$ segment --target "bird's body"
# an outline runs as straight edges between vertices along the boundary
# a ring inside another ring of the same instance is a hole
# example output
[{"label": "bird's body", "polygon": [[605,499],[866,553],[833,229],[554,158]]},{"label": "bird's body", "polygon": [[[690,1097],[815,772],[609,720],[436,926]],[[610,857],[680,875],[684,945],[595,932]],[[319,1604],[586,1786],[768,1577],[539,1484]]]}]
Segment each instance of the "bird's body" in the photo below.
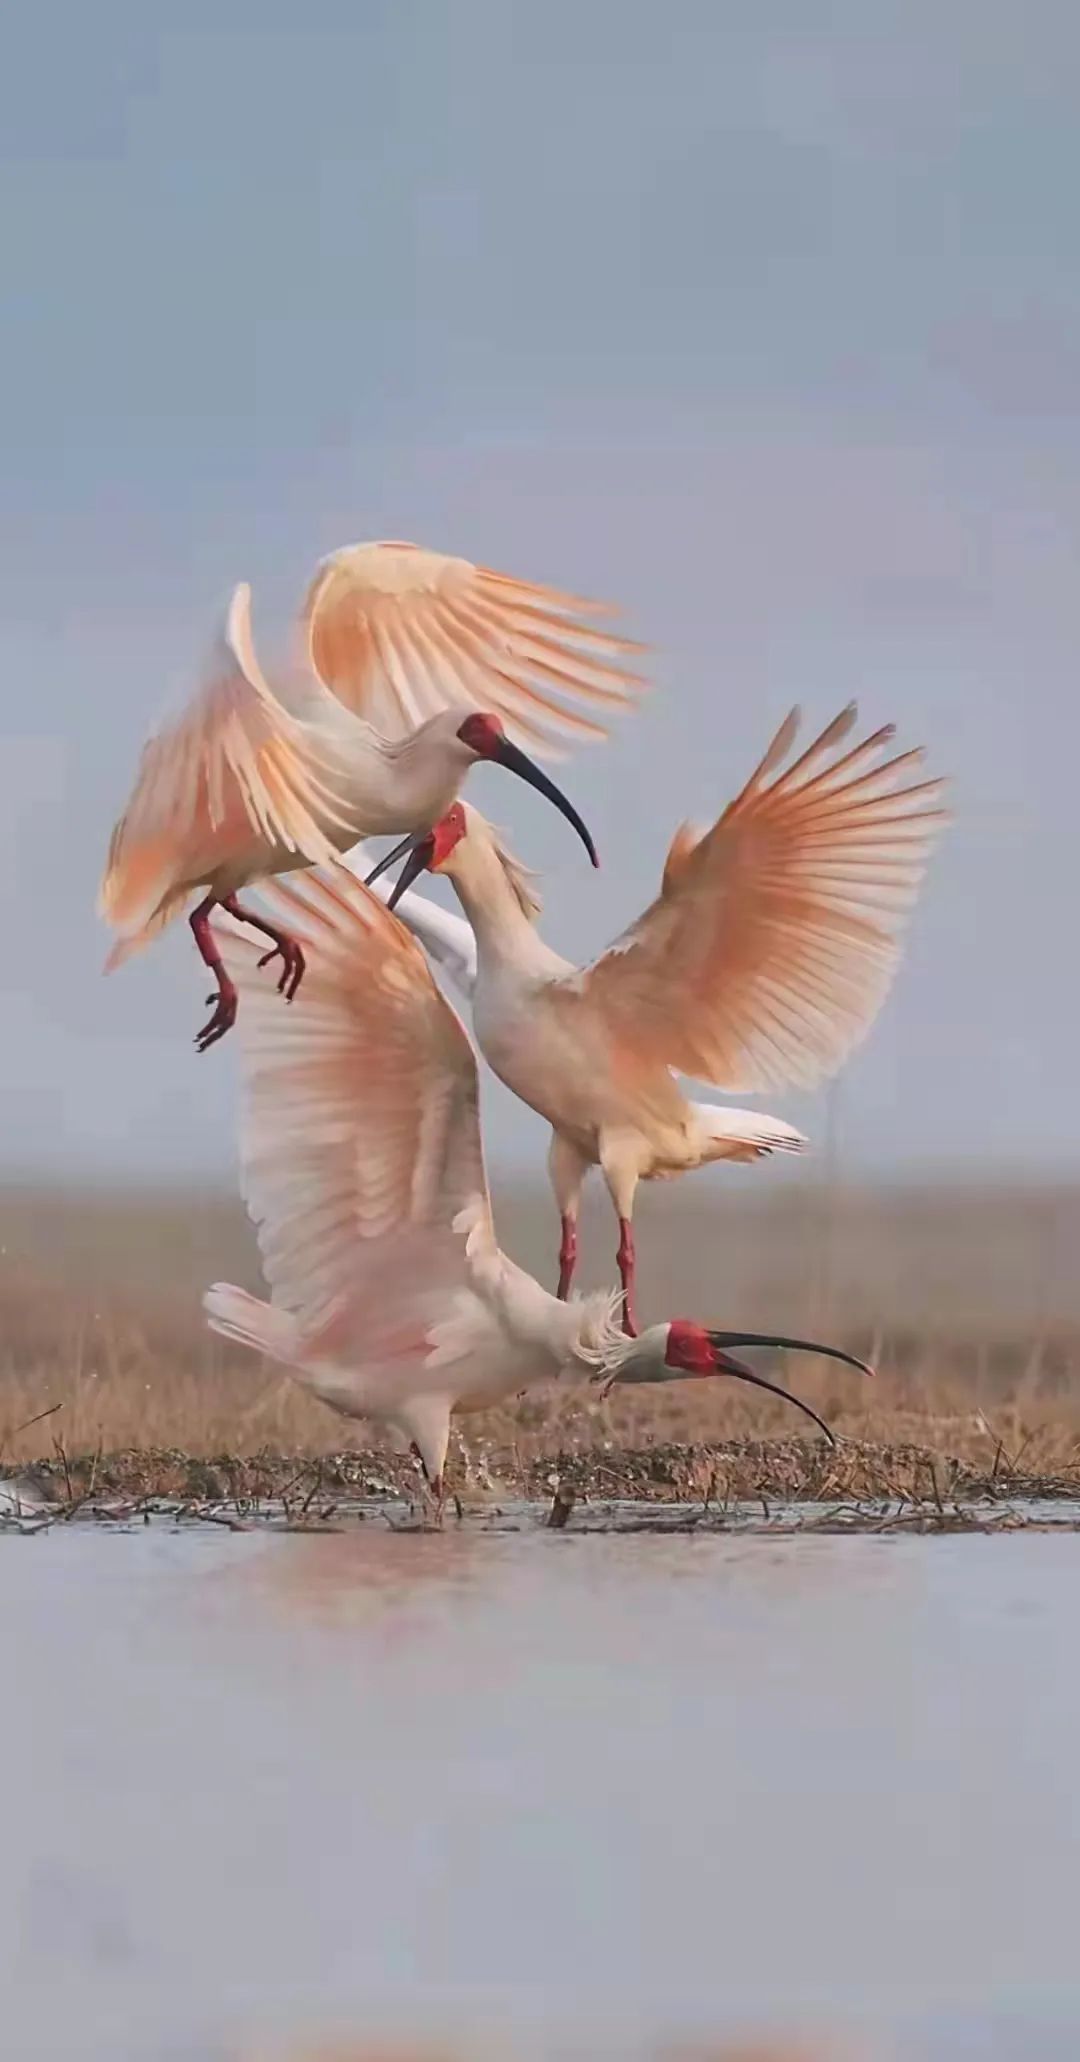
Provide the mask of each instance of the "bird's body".
[{"label": "bird's body", "polygon": [[[318,1399],[347,1417],[373,1419],[417,1446],[432,1481],[440,1476],[450,1417],[483,1411],[531,1388],[563,1378],[585,1380],[595,1375],[606,1347],[623,1339],[616,1316],[617,1297],[604,1293],[582,1300],[559,1302],[496,1247],[489,1214],[479,1202],[458,1215],[454,1235],[461,1250],[460,1282],[449,1294],[444,1283],[424,1292],[425,1240],[413,1249],[408,1322],[385,1340],[378,1326],[359,1328],[342,1321],[312,1341],[302,1322],[232,1287],[219,1285],[207,1294],[207,1310],[216,1329],[293,1369]],[[409,1251],[408,1237],[402,1236],[401,1253]]]},{"label": "bird's body", "polygon": [[[600,1164],[615,1141],[632,1142],[639,1178],[669,1176],[704,1163],[707,1158],[736,1156],[736,1140],[711,1137],[668,1069],[640,1063],[634,1051],[619,1042],[601,1015],[590,1011],[576,982],[577,968],[547,949],[505,889],[499,863],[479,894],[474,852],[470,850],[467,869],[455,880],[471,920],[480,924],[473,1024],[480,1049],[501,1081],[549,1121],[566,1147],[590,1164]],[[776,1125],[776,1141],[795,1151],[803,1141],[788,1126]],[[744,1123],[750,1133],[760,1130],[753,1112],[721,1112]],[[744,1157],[754,1157],[747,1138]]]},{"label": "bird's body", "polygon": [[329,861],[360,838],[426,829],[448,809],[478,758],[495,759],[541,789],[590,841],[577,814],[520,748],[519,735],[551,754],[560,735],[604,735],[600,726],[551,701],[542,676],[555,678],[561,692],[624,707],[640,682],[612,658],[634,647],[577,619],[591,606],[410,545],[362,545],[335,556],[313,581],[305,612],[306,660],[281,696],[270,687],[254,652],[248,587],[236,588],[203,685],[179,718],[161,729],[145,747],[133,795],[112,836],[98,907],[120,936],[107,964],[114,967],[163,929],[202,890],[192,926],[200,951],[218,978],[217,1010],[199,1038],[203,1049],[230,1028],[236,1002],[214,954],[208,919],[215,904],[264,929],[284,962],[280,986],[292,997],[304,969],[293,940],[238,906],[235,897],[250,881]]},{"label": "bird's body", "polygon": [[[490,899],[461,894],[486,943],[481,952],[473,922],[465,922],[409,888],[394,901],[395,910],[470,1007],[476,1039],[493,1070],[506,1085],[549,1120],[582,1155],[599,1165],[602,1135],[628,1127],[637,1111],[639,1129],[650,1123],[658,1127],[648,1152],[649,1178],[662,1179],[718,1159],[749,1161],[770,1150],[800,1151],[806,1140],[793,1127],[760,1113],[689,1101],[668,1069],[651,1079],[640,1069],[636,1079],[618,1066],[620,1054],[608,1029],[573,1002],[577,967],[546,946],[507,879],[502,843],[500,866],[486,869]],[[347,856],[351,871],[364,874],[371,856],[361,847]],[[384,878],[371,885],[385,903],[393,898],[392,883]],[[482,820],[470,809],[469,823],[478,827]]]},{"label": "bird's body", "polygon": [[606,1292],[568,1303],[551,1295],[498,1248],[492,1221],[479,1128],[476,1063],[468,1037],[434,982],[423,953],[395,917],[342,867],[273,889],[275,911],[303,943],[309,973],[292,1012],[277,1011],[257,979],[256,948],[239,933],[220,931],[219,944],[246,1003],[239,1019],[243,1072],[242,1166],[244,1195],[257,1227],[270,1304],[228,1284],[216,1284],[204,1299],[213,1328],[283,1363],[324,1402],[347,1416],[378,1419],[415,1444],[432,1483],[441,1481],[452,1413],[478,1411],[536,1384],[561,1379],[666,1380],[725,1372],[761,1383],[723,1350],[736,1339],[675,1322],[629,1340],[618,1323],[619,1296]]},{"label": "bird's body", "polygon": [[638,1181],[671,1177],[719,1159],[748,1159],[803,1147],[803,1136],[775,1118],[694,1102],[679,1087],[676,1072],[727,1091],[761,1093],[790,1082],[806,1086],[832,1073],[874,1020],[897,961],[901,921],[914,896],[941,813],[935,806],[942,783],[902,784],[914,752],[875,766],[889,729],[838,757],[833,750],[855,721],[849,709],[789,769],[770,780],[795,735],[790,718],[749,783],[708,834],[678,833],[668,857],[661,894],[640,919],[592,966],[578,970],[550,950],[534,928],[539,906],[519,865],[478,812],[459,802],[417,847],[401,879],[407,884],[426,865],[449,875],[475,936],[474,1029],[480,1049],[500,1079],[553,1126],[549,1169],[561,1216],[560,1291],[565,1293],[574,1272],[579,1194],[590,1166],[600,1165],[620,1223],[619,1262],[631,1327],[634,1263],[631,1215]]},{"label": "bird's body", "polygon": [[[548,1168],[561,1216],[560,1295],[567,1294],[577,1261],[577,1220],[583,1183],[591,1166],[601,1166],[620,1219],[619,1268],[633,1276],[633,1246],[629,1225],[637,1182],[671,1178],[717,1161],[751,1162],[771,1152],[799,1153],[807,1142],[797,1129],[767,1114],[694,1102],[685,1096],[670,1069],[621,1040],[601,1013],[589,1009],[575,966],[554,953],[539,935],[503,849],[476,811],[468,810],[469,833],[452,855],[454,884],[476,937],[477,967],[473,998],[473,1027],[479,1048],[500,1080],[553,1126]],[[631,1281],[630,1323],[636,1330]]]}]

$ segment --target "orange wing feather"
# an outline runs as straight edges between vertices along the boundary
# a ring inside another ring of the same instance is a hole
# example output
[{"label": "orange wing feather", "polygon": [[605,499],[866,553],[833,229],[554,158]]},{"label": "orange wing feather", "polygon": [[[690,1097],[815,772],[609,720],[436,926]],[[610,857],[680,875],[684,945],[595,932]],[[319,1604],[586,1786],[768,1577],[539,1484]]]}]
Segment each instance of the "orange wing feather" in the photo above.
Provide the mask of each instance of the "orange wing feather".
[{"label": "orange wing feather", "polygon": [[[188,892],[249,847],[282,847],[313,863],[333,858],[335,849],[326,832],[334,826],[355,835],[329,763],[307,729],[278,702],[261,673],[251,639],[249,587],[237,586],[204,685],[180,718],[154,735],[144,748],[133,794],[113,832],[98,901],[98,912],[125,935],[157,927],[181,906]],[[127,953],[118,946],[112,964]]]},{"label": "orange wing feather", "polygon": [[[403,543],[383,542],[344,548],[322,563],[309,587],[301,618],[307,658],[317,676],[339,699],[388,738],[397,738],[443,709],[486,710],[499,714],[517,741],[553,758],[567,740],[605,737],[610,717],[631,705],[648,683],[626,667],[625,657],[645,648],[582,619],[610,613],[603,604],[511,578],[470,562]],[[598,713],[590,718],[576,705],[584,702]]]},{"label": "orange wing feather", "polygon": [[214,929],[241,996],[237,1033],[242,1055],[241,1181],[276,1304],[298,1316],[313,1354],[354,1333],[368,1359],[384,1355],[398,1319],[422,1342],[426,1323],[421,1306],[428,1290],[444,1314],[448,1290],[466,1281],[465,1241],[453,1222],[467,1204],[488,1201],[479,1126],[476,1063],[467,1035],[435,984],[424,954],[399,921],[340,863],[330,872],[304,873],[259,889],[275,916],[306,949],[306,975],[288,1010],[257,967],[261,949],[223,917]]},{"label": "orange wing feather", "polygon": [[838,751],[856,721],[855,706],[844,711],[786,771],[776,772],[796,736],[797,711],[786,720],[752,778],[707,834],[678,833],[669,854],[661,894],[644,914],[574,985],[605,1021],[618,1047],[730,1092],[760,1093],[791,1084],[809,1086],[833,1073],[868,1030],[888,990],[899,958],[903,925],[918,890],[935,837],[949,816],[939,805],[945,782],[907,780],[922,754],[913,750],[882,760],[894,731],[889,725],[849,750]]}]

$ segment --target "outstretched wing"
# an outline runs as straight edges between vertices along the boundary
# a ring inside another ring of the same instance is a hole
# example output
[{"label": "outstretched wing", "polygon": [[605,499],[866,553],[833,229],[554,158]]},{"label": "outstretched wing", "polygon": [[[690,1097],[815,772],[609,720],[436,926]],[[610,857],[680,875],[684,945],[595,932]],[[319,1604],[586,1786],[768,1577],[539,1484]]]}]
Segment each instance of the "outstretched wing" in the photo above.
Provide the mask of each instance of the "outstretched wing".
[{"label": "outstretched wing", "polygon": [[216,929],[226,963],[241,992],[238,1026],[242,1060],[241,1168],[243,1193],[254,1222],[273,1302],[296,1316],[308,1341],[328,1327],[321,1350],[349,1335],[368,1359],[389,1351],[412,1354],[423,1346],[426,1315],[466,1280],[465,1238],[453,1227],[461,1212],[490,1213],[479,1126],[476,1062],[467,1035],[436,986],[421,949],[381,902],[341,865],[260,889],[278,922],[303,946],[307,969],[294,1001],[286,1006],[271,978],[257,967],[261,949],[224,919]]},{"label": "outstretched wing", "polygon": [[889,725],[851,749],[841,749],[857,718],[851,704],[786,771],[778,772],[798,732],[798,710],[789,716],[743,791],[702,838],[679,832],[669,852],[661,895],[603,957],[567,987],[587,997],[621,1047],[730,1092],[759,1093],[790,1084],[808,1086],[833,1073],[867,1031],[884,999],[898,962],[903,925],[919,887],[935,836],[949,817],[939,805],[945,782],[907,779],[923,755],[917,750],[881,760],[895,730]]},{"label": "outstretched wing", "polygon": [[236,586],[202,686],[180,717],[157,732],[144,747],[133,795],[113,832],[98,901],[98,912],[125,933],[145,924],[170,891],[199,881],[210,867],[255,839],[318,862],[334,858],[327,828],[351,826],[334,786],[332,771],[306,729],[277,700],[261,672],[252,642],[249,585]]},{"label": "outstretched wing", "polygon": [[[401,542],[375,542],[344,548],[322,562],[307,592],[302,619],[308,659],[316,675],[343,703],[389,738],[399,738],[440,712],[458,708],[496,712],[517,742],[549,757],[557,757],[566,743],[605,736],[613,715],[631,704],[647,683],[625,666],[625,657],[644,648],[582,619],[611,613],[604,605],[509,577],[462,559]],[[583,701],[595,711],[591,718],[581,711]]]}]

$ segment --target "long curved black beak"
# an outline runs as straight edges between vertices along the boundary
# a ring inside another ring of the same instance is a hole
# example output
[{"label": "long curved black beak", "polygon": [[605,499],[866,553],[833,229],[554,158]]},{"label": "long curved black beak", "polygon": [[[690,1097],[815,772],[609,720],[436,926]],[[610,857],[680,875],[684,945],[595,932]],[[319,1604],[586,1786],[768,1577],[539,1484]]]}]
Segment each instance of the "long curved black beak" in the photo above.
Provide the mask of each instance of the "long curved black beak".
[{"label": "long curved black beak", "polygon": [[827,1423],[804,1401],[784,1388],[753,1372],[737,1359],[717,1349],[718,1359],[717,1372],[724,1373],[765,1390],[794,1406],[814,1422],[824,1434],[832,1446],[836,1444],[835,1437]]},{"label": "long curved black beak", "polygon": [[746,1332],[709,1330],[707,1336],[717,1355],[717,1371],[762,1388],[795,1406],[813,1421],[824,1433],[831,1444],[835,1445],[835,1437],[828,1426],[809,1405],[784,1388],[753,1372],[726,1349],[741,1346],[765,1346],[783,1350],[801,1351],[830,1358],[848,1365],[869,1376],[875,1372],[869,1364],[839,1348],[787,1336]]},{"label": "long curved black beak", "polygon": [[720,1351],[730,1347],[763,1346],[786,1350],[799,1351],[830,1358],[848,1365],[869,1376],[873,1377],[874,1371],[869,1364],[839,1348],[815,1342],[785,1336],[739,1331],[710,1331],[707,1335],[711,1344]]},{"label": "long curved black beak", "polygon": [[577,832],[586,848],[593,866],[598,867],[599,861],[593,839],[579,813],[561,791],[525,753],[505,737],[501,737],[489,754],[493,760],[515,773],[553,803]]},{"label": "long curved black beak", "polygon": [[408,855],[407,862],[387,902],[388,909],[393,911],[401,897],[429,864],[434,852],[434,833],[428,832],[411,833],[381,859],[365,879],[364,885],[369,887],[385,872],[401,858]]}]

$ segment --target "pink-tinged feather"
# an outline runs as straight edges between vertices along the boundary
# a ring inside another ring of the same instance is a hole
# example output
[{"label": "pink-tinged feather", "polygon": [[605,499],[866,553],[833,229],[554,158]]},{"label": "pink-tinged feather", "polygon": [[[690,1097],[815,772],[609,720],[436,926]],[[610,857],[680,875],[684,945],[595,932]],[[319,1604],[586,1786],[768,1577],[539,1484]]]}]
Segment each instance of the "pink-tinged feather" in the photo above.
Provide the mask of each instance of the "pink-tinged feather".
[{"label": "pink-tinged feather", "polygon": [[501,714],[514,740],[555,756],[560,737],[605,737],[606,727],[584,716],[573,704],[584,700],[614,710],[630,706],[648,683],[621,665],[621,656],[645,648],[580,620],[611,613],[604,605],[497,573],[464,560],[406,544],[383,542],[343,548],[320,566],[308,589],[301,624],[306,657],[317,678],[348,706],[389,737],[401,737],[421,719],[420,710],[493,707]]},{"label": "pink-tinged feather", "polygon": [[261,892],[273,915],[305,949],[308,971],[292,1005],[284,1011],[258,971],[259,947],[228,918],[214,923],[215,935],[241,998],[243,1185],[274,1299],[300,1316],[308,1358],[361,1351],[366,1361],[422,1357],[431,1313],[466,1283],[466,1242],[454,1225],[462,1210],[487,1196],[478,1118],[475,1059],[461,1024],[437,988],[423,953],[397,919],[342,865],[276,882]]},{"label": "pink-tinged feather", "polygon": [[808,1087],[834,1072],[868,1030],[887,992],[900,955],[901,934],[946,811],[939,807],[944,781],[904,782],[922,753],[907,751],[871,768],[895,733],[890,724],[840,757],[831,757],[857,719],[853,706],[842,712],[784,772],[776,772],[795,740],[795,716],[788,717],[745,788],[704,837],[680,829],[669,852],[660,898],[579,980],[581,1003],[597,1015],[614,1047],[732,1092],[758,1093],[791,1083]]},{"label": "pink-tinged feather", "polygon": [[329,833],[355,834],[346,803],[314,739],[274,697],[259,668],[251,640],[249,589],[237,587],[204,685],[179,718],[159,731],[145,746],[132,798],[113,832],[99,896],[99,912],[116,928],[143,941],[154,933],[160,911],[174,912],[191,888],[234,871],[238,881],[269,867],[276,852],[295,853],[298,864],[331,860],[336,850]]}]

